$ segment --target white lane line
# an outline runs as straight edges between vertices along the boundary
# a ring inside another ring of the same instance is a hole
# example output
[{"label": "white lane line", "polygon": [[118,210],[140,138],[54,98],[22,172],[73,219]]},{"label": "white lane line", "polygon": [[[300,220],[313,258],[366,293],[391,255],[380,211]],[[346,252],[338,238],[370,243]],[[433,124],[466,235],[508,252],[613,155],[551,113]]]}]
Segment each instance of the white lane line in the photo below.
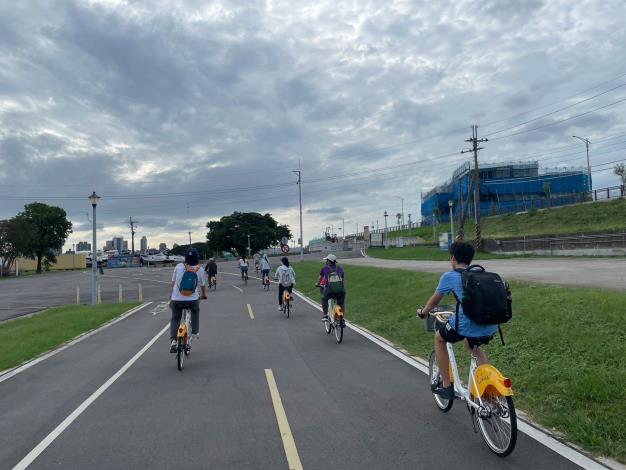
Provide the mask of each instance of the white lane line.
[{"label": "white lane line", "polygon": [[238,286],[232,285],[232,287],[233,287],[242,293],[243,293],[243,289],[239,288]]},{"label": "white lane line", "polygon": [[268,383],[275,413],[285,452],[288,464],[290,470],[302,470],[303,468],[298,453],[297,449],[283,405],[273,373],[272,369],[265,369],[266,378]]},{"label": "white lane line", "polygon": [[[567,443],[563,443],[542,430],[537,425],[525,421],[518,417],[518,430],[546,447],[572,462],[586,469],[605,469],[607,467],[581,453],[572,447]],[[346,325],[352,330],[363,336],[403,361],[427,375],[429,374],[428,366],[426,361],[416,359],[398,350],[394,347],[361,328],[354,325],[346,321]],[[295,289],[293,292],[306,302],[321,312],[323,307]],[[621,464],[607,460],[611,468],[620,468]]]},{"label": "white lane line", "polygon": [[103,393],[137,361],[169,328],[169,323],[158,333],[139,351],[123,366],[91,395],[82,403],[33,449],[12,469],[14,470],[24,470],[75,420]]},{"label": "white lane line", "polygon": [[254,320],[255,318],[252,308],[250,304],[247,304],[248,314],[249,312],[250,319]]},{"label": "white lane line", "polygon": [[16,375],[43,361],[97,333],[119,322],[151,304],[153,302],[146,302],[132,309],[131,309],[122,315],[110,321],[91,331],[78,336],[76,338],[62,346],[44,354],[24,364],[0,373],[0,383],[7,380]]}]

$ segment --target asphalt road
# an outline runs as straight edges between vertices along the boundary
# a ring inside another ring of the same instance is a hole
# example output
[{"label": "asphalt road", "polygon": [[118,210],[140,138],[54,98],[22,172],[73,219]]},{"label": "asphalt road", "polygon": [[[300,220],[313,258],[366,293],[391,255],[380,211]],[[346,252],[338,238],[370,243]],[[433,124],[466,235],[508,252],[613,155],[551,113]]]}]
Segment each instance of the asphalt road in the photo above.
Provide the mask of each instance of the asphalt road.
[{"label": "asphalt road", "polygon": [[[496,272],[505,278],[547,284],[576,287],[593,287],[626,291],[626,259],[596,258],[516,258],[514,259],[496,259],[477,262],[488,270]],[[432,261],[388,260],[369,257],[354,259],[343,259],[344,264],[376,267],[383,268],[393,268],[436,273],[441,273],[451,269],[449,261]]]},{"label": "asphalt road", "polygon": [[[579,467],[526,435],[520,434],[515,452],[504,460],[492,455],[474,431],[468,413],[460,402],[446,415],[435,409],[425,375],[349,328],[340,346],[323,331],[319,311],[297,298],[289,320],[277,311],[276,285],[267,293],[252,278],[246,287],[237,276],[221,275],[217,292],[211,292],[201,308],[201,334],[182,373],[176,370],[174,355],[169,354],[169,337],[163,330],[170,316],[162,303],[153,304],[20,373],[0,383],[0,468],[12,468],[34,449],[34,459],[29,468],[109,469],[114,468],[143,468],[286,469],[295,452],[304,469],[393,469],[438,468],[567,469]],[[293,438],[293,448],[279,430],[280,408],[272,394],[266,370],[270,370]],[[150,275],[153,280],[168,283],[170,269]],[[135,356],[136,360],[122,375],[113,376]],[[59,432],[52,432],[62,423],[68,425]]]}]

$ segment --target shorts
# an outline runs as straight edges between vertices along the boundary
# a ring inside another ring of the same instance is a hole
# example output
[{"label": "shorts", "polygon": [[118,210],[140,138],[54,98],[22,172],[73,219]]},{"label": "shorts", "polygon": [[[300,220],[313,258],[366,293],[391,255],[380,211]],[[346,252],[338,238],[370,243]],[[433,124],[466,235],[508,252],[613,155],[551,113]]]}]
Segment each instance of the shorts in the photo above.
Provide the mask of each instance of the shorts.
[{"label": "shorts", "polygon": [[248,267],[246,266],[240,266],[240,268],[242,272],[246,272],[248,271]]},{"label": "shorts", "polygon": [[466,339],[471,347],[478,346],[482,344],[488,344],[493,336],[473,337],[466,337],[460,334],[451,326],[449,322],[444,323],[446,324],[438,323],[437,329],[440,335],[446,342],[451,343],[456,343],[465,339]]}]

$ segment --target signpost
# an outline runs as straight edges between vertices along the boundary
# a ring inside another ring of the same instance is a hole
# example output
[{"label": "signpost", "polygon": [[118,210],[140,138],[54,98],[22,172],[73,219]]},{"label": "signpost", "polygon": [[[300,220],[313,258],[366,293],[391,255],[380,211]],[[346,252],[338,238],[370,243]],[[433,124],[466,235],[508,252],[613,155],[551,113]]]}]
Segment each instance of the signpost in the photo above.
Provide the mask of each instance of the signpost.
[{"label": "signpost", "polygon": [[287,254],[289,251],[289,247],[288,245],[284,245],[281,247],[281,251],[285,254]]}]

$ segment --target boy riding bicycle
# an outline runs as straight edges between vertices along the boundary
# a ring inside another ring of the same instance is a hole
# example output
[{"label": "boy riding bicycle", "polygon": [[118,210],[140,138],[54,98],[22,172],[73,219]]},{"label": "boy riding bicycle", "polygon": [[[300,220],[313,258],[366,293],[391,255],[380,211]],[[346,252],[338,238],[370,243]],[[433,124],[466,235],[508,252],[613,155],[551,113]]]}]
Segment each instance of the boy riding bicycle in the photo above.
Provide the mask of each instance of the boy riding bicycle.
[{"label": "boy riding bicycle", "polygon": [[[454,399],[454,388],[451,383],[448,364],[449,358],[446,343],[454,343],[464,340],[466,345],[470,352],[477,343],[486,344],[497,331],[497,325],[484,325],[474,322],[464,314],[462,305],[458,305],[458,311],[444,324],[440,324],[435,334],[434,348],[442,381],[442,384],[431,384],[432,392],[448,399]],[[458,301],[463,298],[463,286],[461,273],[468,268],[473,259],[475,251],[470,243],[459,241],[452,244],[450,248],[452,271],[444,272],[434,293],[423,308],[417,309],[417,315],[422,319],[427,318],[429,314],[439,303],[445,295],[453,293]],[[487,364],[488,360],[482,349],[476,348],[477,365]]]},{"label": "boy riding bicycle", "polygon": [[242,255],[239,261],[239,267],[241,271],[241,276],[242,280],[247,278],[248,276],[249,263],[245,255]]},{"label": "boy riding bicycle", "polygon": [[[177,331],[181,320],[183,309],[190,309],[191,313],[192,337],[196,339],[199,335],[199,298],[206,299],[206,278],[205,271],[199,263],[199,254],[195,248],[190,248],[186,253],[184,263],[180,263],[175,267],[172,279],[172,288],[171,292],[170,305],[172,312],[170,324],[170,339],[171,341],[170,352],[175,354],[177,345],[176,340]],[[198,284],[201,288],[202,296],[198,294],[197,288]]]}]

